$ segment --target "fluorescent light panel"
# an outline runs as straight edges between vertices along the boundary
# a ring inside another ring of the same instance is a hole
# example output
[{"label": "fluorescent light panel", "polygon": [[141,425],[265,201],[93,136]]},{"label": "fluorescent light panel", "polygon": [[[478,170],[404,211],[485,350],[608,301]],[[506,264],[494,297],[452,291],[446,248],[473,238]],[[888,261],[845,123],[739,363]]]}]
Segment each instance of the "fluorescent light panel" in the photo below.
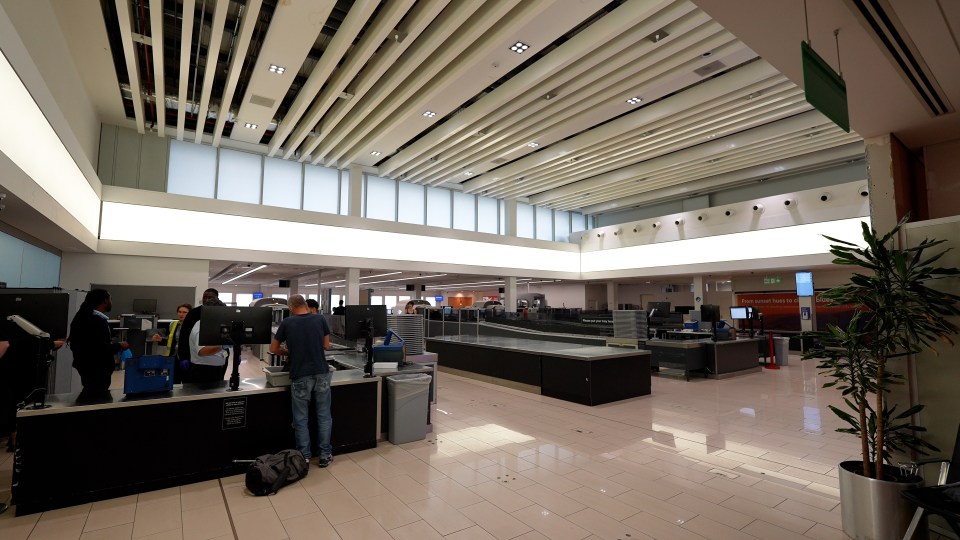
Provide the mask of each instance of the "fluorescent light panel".
[{"label": "fluorescent light panel", "polygon": [[249,123],[245,123],[244,126],[245,128],[252,129],[257,129],[258,127],[258,125],[257,124]]},{"label": "fluorescent light panel", "polygon": [[518,41],[510,47],[510,50],[518,54],[522,54],[524,52],[529,49],[529,45],[519,41]]},{"label": "fluorescent light panel", "polygon": [[426,117],[431,118],[436,116],[436,112],[430,111],[428,110],[423,113],[423,116]]},{"label": "fluorescent light panel", "polygon": [[276,74],[280,75],[284,73],[286,68],[284,67],[273,64],[269,64],[269,71]]},{"label": "fluorescent light panel", "polygon": [[371,155],[375,156],[379,156],[383,153],[379,151],[373,151],[372,150]]},{"label": "fluorescent light panel", "polygon": [[254,268],[236,276],[227,280],[221,283],[224,285],[258,271],[262,269],[267,267],[268,265],[264,264],[256,268]]}]

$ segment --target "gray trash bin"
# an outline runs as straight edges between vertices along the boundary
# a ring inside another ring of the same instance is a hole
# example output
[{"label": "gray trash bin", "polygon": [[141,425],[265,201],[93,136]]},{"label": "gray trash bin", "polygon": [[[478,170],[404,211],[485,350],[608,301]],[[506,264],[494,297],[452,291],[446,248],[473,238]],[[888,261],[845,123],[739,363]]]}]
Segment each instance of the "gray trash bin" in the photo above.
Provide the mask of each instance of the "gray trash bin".
[{"label": "gray trash bin", "polygon": [[783,337],[774,337],[774,351],[776,359],[776,365],[781,366],[789,365],[789,338]]},{"label": "gray trash bin", "polygon": [[432,377],[426,374],[401,374],[387,377],[388,419],[388,440],[395,445],[424,439],[426,435],[427,416],[429,403],[429,388]]}]

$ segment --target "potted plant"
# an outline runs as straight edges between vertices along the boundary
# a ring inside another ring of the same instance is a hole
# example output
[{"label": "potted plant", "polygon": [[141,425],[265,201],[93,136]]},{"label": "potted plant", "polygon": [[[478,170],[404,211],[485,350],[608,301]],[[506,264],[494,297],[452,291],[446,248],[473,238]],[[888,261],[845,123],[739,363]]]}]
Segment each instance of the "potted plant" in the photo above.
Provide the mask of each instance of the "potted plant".
[{"label": "potted plant", "polygon": [[930,282],[960,274],[960,269],[933,266],[946,250],[931,254],[928,250],[942,244],[942,240],[926,240],[911,248],[897,248],[890,246],[909,217],[905,216],[891,231],[881,236],[864,222],[863,227],[863,246],[830,237],[834,264],[858,267],[847,284],[832,289],[821,295],[833,305],[854,305],[854,314],[845,328],[829,324],[828,331],[810,333],[824,344],[825,348],[806,352],[804,358],[819,358],[822,374],[832,379],[823,385],[840,389],[848,410],[830,406],[831,410],[849,426],[836,430],[857,435],[861,441],[862,460],[843,462],[839,467],[842,522],[845,532],[855,538],[902,538],[913,511],[900,496],[900,491],[919,486],[923,481],[912,472],[891,465],[893,452],[923,454],[937,449],[917,435],[925,429],[914,424],[910,419],[924,407],[916,405],[900,411],[888,402],[891,386],[903,383],[903,375],[891,371],[890,360],[922,352],[938,341],[952,342],[950,338],[959,328],[946,318],[960,314],[960,297],[930,288]]}]

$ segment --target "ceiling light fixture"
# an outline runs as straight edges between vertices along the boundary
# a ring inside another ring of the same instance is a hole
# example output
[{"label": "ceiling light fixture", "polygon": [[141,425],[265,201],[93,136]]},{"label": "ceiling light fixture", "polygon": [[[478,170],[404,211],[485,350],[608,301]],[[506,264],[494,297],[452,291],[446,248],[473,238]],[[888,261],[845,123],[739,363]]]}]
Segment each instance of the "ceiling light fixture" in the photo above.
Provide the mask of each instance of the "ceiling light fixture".
[{"label": "ceiling light fixture", "polygon": [[366,279],[370,279],[378,277],[382,277],[399,274],[402,272],[400,271],[395,271],[397,272],[392,272],[383,274],[375,275],[365,276],[358,278],[361,280]]},{"label": "ceiling light fixture", "polygon": [[654,43],[657,43],[663,39],[670,35],[665,29],[660,29],[651,34],[646,37],[646,39]]},{"label": "ceiling light fixture", "polygon": [[465,171],[464,174],[468,176],[472,176],[475,174],[471,171]]},{"label": "ceiling light fixture", "polygon": [[269,64],[269,71],[276,74],[281,75],[284,73],[286,68],[284,67],[273,64]]},{"label": "ceiling light fixture", "polygon": [[436,112],[430,111],[428,110],[423,113],[423,116],[426,117],[431,118],[436,116]]},{"label": "ceiling light fixture", "polygon": [[382,153],[379,151],[373,151],[372,150],[371,155],[376,156],[380,156]]},{"label": "ceiling light fixture", "polygon": [[257,129],[259,125],[250,123],[245,123],[244,126],[245,128],[252,129]]},{"label": "ceiling light fixture", "polygon": [[528,147],[535,148],[539,146],[539,143],[535,142],[531,142],[527,144]]},{"label": "ceiling light fixture", "polygon": [[366,282],[362,284],[364,285],[376,284],[383,283],[387,283],[401,281],[409,281],[429,278],[442,277],[448,274],[438,274],[436,275],[420,276],[412,277],[408,277],[393,279],[371,282]]},{"label": "ceiling light fixture", "polygon": [[642,98],[638,97],[633,97],[626,100],[627,104],[635,105],[641,102],[642,102]]},{"label": "ceiling light fixture", "polygon": [[524,52],[529,49],[529,45],[519,41],[518,41],[510,47],[510,50],[518,54],[522,54]]},{"label": "ceiling light fixture", "polygon": [[246,276],[267,267],[269,265],[263,264],[258,267],[254,268],[236,276],[227,280],[222,282],[221,284],[225,285],[230,283],[238,279]]}]

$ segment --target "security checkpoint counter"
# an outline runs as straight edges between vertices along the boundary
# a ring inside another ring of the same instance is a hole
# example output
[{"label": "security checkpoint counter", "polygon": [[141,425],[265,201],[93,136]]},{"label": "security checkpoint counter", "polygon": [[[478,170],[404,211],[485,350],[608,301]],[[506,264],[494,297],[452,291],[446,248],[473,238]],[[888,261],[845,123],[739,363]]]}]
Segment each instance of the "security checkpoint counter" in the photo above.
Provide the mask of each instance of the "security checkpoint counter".
[{"label": "security checkpoint counter", "polygon": [[[162,394],[127,397],[118,389],[96,402],[78,402],[78,393],[49,396],[49,408],[19,411],[13,495],[18,515],[42,511],[218,478],[242,472],[245,466],[232,463],[237,459],[246,459],[295,447],[288,387],[269,387],[264,379],[244,379],[238,391],[228,391],[225,383],[213,388],[188,385]],[[381,425],[381,377],[365,378],[359,370],[338,370],[332,375],[333,454],[341,454],[376,447]]]}]

